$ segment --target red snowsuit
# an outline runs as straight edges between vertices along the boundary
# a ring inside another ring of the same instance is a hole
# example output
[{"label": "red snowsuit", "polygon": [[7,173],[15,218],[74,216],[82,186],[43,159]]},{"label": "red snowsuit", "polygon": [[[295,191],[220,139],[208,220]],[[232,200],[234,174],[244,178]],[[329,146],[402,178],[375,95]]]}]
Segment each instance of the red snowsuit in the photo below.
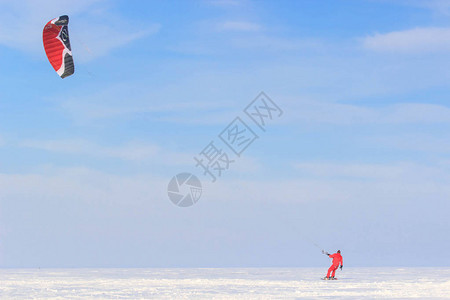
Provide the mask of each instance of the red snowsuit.
[{"label": "red snowsuit", "polygon": [[332,277],[336,276],[335,275],[335,272],[339,266],[339,263],[342,267],[343,263],[343,259],[340,253],[333,253],[335,254],[330,254],[329,257],[333,259],[331,267],[328,270],[327,277],[330,277],[330,272]]}]

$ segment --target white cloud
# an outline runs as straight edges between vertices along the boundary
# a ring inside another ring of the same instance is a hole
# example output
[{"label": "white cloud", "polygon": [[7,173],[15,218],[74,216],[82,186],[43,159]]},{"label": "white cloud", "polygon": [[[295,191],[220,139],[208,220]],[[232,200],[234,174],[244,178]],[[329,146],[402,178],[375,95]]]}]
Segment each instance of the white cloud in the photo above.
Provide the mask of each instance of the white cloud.
[{"label": "white cloud", "polygon": [[230,165],[230,171],[235,172],[237,172],[233,174],[245,173],[256,174],[254,173],[260,172],[263,168],[263,164],[257,159],[253,157],[247,156],[241,156],[243,157],[236,158],[234,162]]},{"label": "white cloud", "polygon": [[259,36],[244,37],[236,37],[231,40],[231,45],[236,48],[258,49],[263,52],[288,52],[292,51],[296,52],[301,51],[322,51],[326,47],[322,41],[311,39],[292,39],[266,35],[257,35]]},{"label": "white cloud", "polygon": [[[450,177],[450,169],[446,166],[423,165],[407,162],[398,162],[391,164],[374,164],[301,162],[295,164],[299,174],[291,179],[254,180],[232,179],[222,179],[214,183],[210,183],[202,178],[204,192],[198,205],[207,206],[220,202],[229,204],[238,203],[289,202],[293,203],[329,201],[354,203],[363,202],[392,203],[406,201],[419,201],[425,203],[425,199],[448,199],[450,192],[448,184]],[[166,193],[167,185],[170,178],[157,177],[147,174],[120,176],[106,173],[83,167],[73,168],[55,168],[50,166],[41,168],[30,174],[0,174],[0,198],[18,201],[39,201],[39,199],[60,199],[60,201],[80,201],[90,203],[124,203],[137,204],[152,203],[152,205],[171,205]]]},{"label": "white cloud", "polygon": [[[183,76],[181,70],[179,73],[183,77],[175,83],[171,82],[162,85],[153,82],[151,78],[133,83],[123,83],[107,86],[89,94],[80,95],[76,92],[62,102],[54,101],[54,99],[47,99],[55,102],[55,105],[60,106],[63,112],[69,115],[75,122],[85,124],[93,121],[117,118],[131,118],[148,114],[152,116],[152,120],[157,121],[179,123],[210,123],[221,124],[231,122],[229,113],[233,108],[233,102],[240,99],[230,99],[229,95],[223,93],[219,88],[224,84],[208,73],[192,74]],[[235,111],[243,108],[242,103],[234,109]],[[172,72],[169,66],[167,72]]]},{"label": "white cloud", "polygon": [[436,104],[420,103],[403,103],[372,107],[355,104],[345,104],[326,101],[299,99],[291,99],[287,101],[281,97],[274,97],[280,101],[284,101],[284,108],[287,113],[280,121],[283,122],[308,122],[346,125],[369,124],[450,124],[450,107]]},{"label": "white cloud", "polygon": [[[70,113],[73,118],[80,120],[87,120],[104,119],[127,116],[131,116],[136,114],[149,113],[182,113],[184,110],[189,117],[178,116],[160,116],[156,118],[160,121],[170,120],[174,122],[191,122],[200,121],[199,119],[191,118],[192,108],[195,107],[195,113],[204,112],[210,109],[216,109],[223,105],[212,101],[187,101],[167,102],[158,100],[149,100],[156,99],[149,95],[148,97],[142,96],[129,101],[115,101],[115,96],[103,98],[96,96],[101,95],[110,94],[110,91],[104,91],[91,96],[83,97],[83,99],[68,99],[61,105],[64,110]],[[100,99],[107,99],[110,101],[103,101]],[[91,103],[89,99],[93,100]]]},{"label": "white cloud", "polygon": [[208,0],[207,3],[209,3],[211,5],[223,7],[236,6],[237,6],[241,5],[243,1],[241,0]]},{"label": "white cloud", "polygon": [[127,144],[119,146],[104,146],[81,139],[66,139],[64,140],[30,140],[22,142],[20,146],[28,148],[38,149],[52,152],[76,155],[107,158],[114,158],[128,161],[147,162],[154,162],[169,165],[181,165],[192,164],[192,156],[187,154],[171,152],[164,149],[156,145],[142,142],[131,142]]},{"label": "white cloud", "polygon": [[[421,201],[425,199],[444,199],[450,196],[450,189],[447,184],[450,179],[450,169],[439,162],[432,164],[421,164],[406,162],[380,163],[351,163],[307,162],[295,163],[294,167],[298,170],[300,178],[298,182],[306,189],[315,189],[318,194],[323,194],[322,188],[329,192],[324,195],[330,199],[357,201],[386,201],[390,202],[405,201]],[[312,183],[308,188],[307,182]]]},{"label": "white cloud", "polygon": [[39,149],[54,152],[58,152],[70,154],[90,155],[92,156],[117,158],[127,160],[145,160],[155,156],[160,150],[158,146],[140,143],[131,143],[127,145],[119,147],[105,147],[80,139],[67,139],[65,140],[48,140],[44,141],[32,140],[22,142],[20,146],[25,147]]},{"label": "white cloud", "polygon": [[[448,0],[425,0],[427,1],[419,0],[397,0],[397,3],[402,5],[409,6],[418,7],[428,9],[436,13],[444,15],[449,15],[450,13],[450,1]],[[392,2],[385,0],[381,0],[387,2]]]},{"label": "white cloud", "polygon": [[398,149],[404,151],[424,152],[430,154],[450,154],[450,139],[448,134],[444,134],[438,131],[436,134],[410,133],[405,133],[394,135],[373,136],[367,138],[368,142],[380,148]]},{"label": "white cloud", "polygon": [[79,60],[84,61],[103,55],[111,50],[158,31],[159,25],[151,25],[138,31],[131,30],[134,26],[117,16],[111,15],[108,11],[109,3],[103,0],[91,0],[69,1],[47,0],[40,1],[25,0],[21,1],[0,1],[0,44],[34,54],[43,53],[42,38],[42,31],[46,22],[58,16],[66,14],[70,16],[69,31],[74,54]]},{"label": "white cloud", "polygon": [[353,163],[341,163],[303,162],[294,164],[294,167],[301,172],[304,176],[317,178],[318,177],[322,178],[359,179],[393,179],[402,177],[408,175],[412,166],[406,163],[384,164]]},{"label": "white cloud", "polygon": [[378,34],[366,37],[363,41],[363,46],[367,49],[379,52],[396,53],[423,53],[446,52],[450,51],[450,28],[445,27],[443,28],[436,27],[432,28],[417,28],[401,31],[396,31],[383,34]]},{"label": "white cloud", "polygon": [[434,0],[425,2],[424,4],[429,6],[430,8],[439,13],[446,15],[450,15],[450,1],[446,0]]},{"label": "white cloud", "polygon": [[137,30],[137,31],[129,29],[129,25],[123,23],[119,26],[115,25],[95,24],[83,22],[79,27],[74,26],[71,36],[73,36],[72,41],[72,48],[73,52],[82,63],[104,55],[113,49],[119,48],[134,41],[156,33],[160,30],[160,25],[156,24],[148,26],[146,29]]},{"label": "white cloud", "polygon": [[221,23],[217,26],[219,30],[229,31],[233,31],[252,32],[259,31],[261,30],[261,26],[259,24],[250,22],[242,21],[228,21]]},{"label": "white cloud", "polygon": [[95,0],[78,1],[69,3],[66,1],[53,1],[49,0],[41,1],[23,0],[25,1],[6,1],[0,2],[0,43],[12,47],[33,52],[38,50],[33,48],[40,46],[39,51],[42,50],[42,30],[46,22],[60,15],[66,14],[70,15],[89,10],[93,6],[101,1]]},{"label": "white cloud", "polygon": [[[258,91],[252,84],[244,80],[245,76],[221,74],[221,77],[206,73],[199,76],[192,76],[179,81],[176,89],[172,85],[164,86],[158,86],[148,90],[137,85],[124,84],[105,88],[89,95],[71,97],[66,99],[61,103],[57,103],[75,122],[82,123],[115,118],[132,118],[146,114],[151,115],[153,120],[158,121],[183,124],[226,124],[250,102],[256,94],[250,94],[251,90]],[[269,95],[288,113],[279,121],[284,122],[311,122],[337,124],[424,124],[450,123],[450,106],[426,103],[400,103],[373,107],[356,104],[347,104],[316,99],[304,96],[294,97],[286,97],[272,92],[273,83],[268,82],[267,89]],[[236,90],[242,92],[242,96],[235,92],[236,97],[230,97],[218,98],[215,89],[224,83],[220,79],[227,82],[232,82]],[[205,82],[203,86],[195,85],[196,82]],[[264,73],[255,71],[254,75]],[[189,96],[187,96],[185,90],[189,90]],[[198,86],[198,90],[191,88]]]},{"label": "white cloud", "polygon": [[446,106],[442,105],[422,103],[402,103],[385,106],[380,108],[366,109],[371,112],[371,117],[369,114],[363,115],[363,118],[368,118],[366,122],[377,123],[390,123],[394,124],[409,123],[450,123],[450,108]]},{"label": "white cloud", "polygon": [[448,166],[444,168],[437,165],[423,165],[410,162],[399,162],[378,164],[362,163],[332,163],[302,162],[293,165],[299,171],[294,178],[285,180],[221,180],[205,190],[204,201],[210,199],[222,201],[240,201],[261,202],[265,201],[302,203],[326,201],[358,203],[356,202],[366,202],[393,203],[407,201],[424,201],[424,199],[444,199],[450,197],[450,188],[447,183],[450,179],[450,170]]},{"label": "white cloud", "polygon": [[450,123],[450,107],[442,105],[422,103],[403,103],[399,104],[391,105],[390,106],[380,109],[379,114],[379,118],[381,122],[392,123]]},{"label": "white cloud", "polygon": [[114,204],[121,203],[152,203],[166,196],[165,191],[167,184],[167,179],[156,178],[148,175],[121,176],[108,174],[91,169],[82,167],[74,168],[61,168],[45,167],[33,173],[25,174],[0,174],[0,198],[7,199],[13,199],[17,201],[39,201],[39,199],[48,199],[71,202],[104,203]]}]

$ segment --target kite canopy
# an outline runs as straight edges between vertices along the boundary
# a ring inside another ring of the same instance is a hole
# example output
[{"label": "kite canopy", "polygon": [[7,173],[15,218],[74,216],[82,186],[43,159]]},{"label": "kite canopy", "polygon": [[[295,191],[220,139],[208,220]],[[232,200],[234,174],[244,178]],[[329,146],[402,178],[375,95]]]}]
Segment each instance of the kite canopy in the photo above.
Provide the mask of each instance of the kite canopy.
[{"label": "kite canopy", "polygon": [[60,77],[64,78],[73,74],[74,72],[74,66],[70,43],[68,31],[69,16],[63,15],[48,22],[45,26],[43,32],[43,43],[46,54],[51,64]]}]

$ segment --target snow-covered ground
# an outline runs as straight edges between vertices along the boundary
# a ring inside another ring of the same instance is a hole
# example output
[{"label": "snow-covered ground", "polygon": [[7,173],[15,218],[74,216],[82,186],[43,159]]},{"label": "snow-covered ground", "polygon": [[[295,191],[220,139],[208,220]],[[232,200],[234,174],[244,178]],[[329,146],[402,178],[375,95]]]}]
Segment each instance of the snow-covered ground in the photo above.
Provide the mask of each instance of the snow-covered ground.
[{"label": "snow-covered ground", "polygon": [[421,299],[440,298],[450,298],[450,268],[345,268],[338,272],[339,281],[327,281],[321,280],[326,269],[310,268],[247,268],[183,269],[0,269],[0,299],[35,299],[68,298],[72,299],[83,298],[146,299],[150,298],[169,299],[179,298],[226,299],[234,298],[245,299],[318,298],[331,299],[336,297],[350,299],[377,298],[417,298]]}]

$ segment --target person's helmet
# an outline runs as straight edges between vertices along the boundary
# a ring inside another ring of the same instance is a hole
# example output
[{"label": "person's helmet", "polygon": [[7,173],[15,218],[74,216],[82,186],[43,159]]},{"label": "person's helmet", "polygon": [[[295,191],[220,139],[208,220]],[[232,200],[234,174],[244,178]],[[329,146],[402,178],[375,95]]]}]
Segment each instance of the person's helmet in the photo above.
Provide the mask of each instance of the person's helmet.
[{"label": "person's helmet", "polygon": [[338,249],[337,253],[341,253],[340,249],[339,251]]}]

